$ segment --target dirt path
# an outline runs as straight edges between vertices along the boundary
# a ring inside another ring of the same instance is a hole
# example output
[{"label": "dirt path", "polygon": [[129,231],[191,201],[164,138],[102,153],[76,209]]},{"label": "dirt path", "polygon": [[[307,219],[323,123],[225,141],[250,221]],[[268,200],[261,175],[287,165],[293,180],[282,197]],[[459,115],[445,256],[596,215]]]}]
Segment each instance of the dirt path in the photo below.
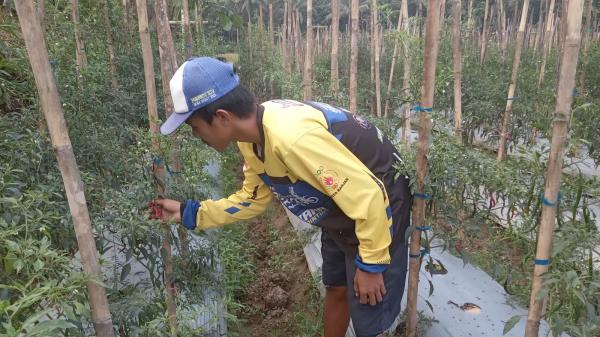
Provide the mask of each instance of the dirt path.
[{"label": "dirt path", "polygon": [[255,281],[248,286],[247,295],[243,302],[244,307],[239,316],[245,323],[239,336],[267,337],[290,336],[309,337],[320,336],[322,327],[321,321],[322,307],[320,296],[315,283],[308,269],[302,250],[302,246],[285,213],[278,204],[273,206],[274,210],[259,219],[248,224],[246,234],[248,245],[252,247],[253,257],[253,264],[257,267]]}]

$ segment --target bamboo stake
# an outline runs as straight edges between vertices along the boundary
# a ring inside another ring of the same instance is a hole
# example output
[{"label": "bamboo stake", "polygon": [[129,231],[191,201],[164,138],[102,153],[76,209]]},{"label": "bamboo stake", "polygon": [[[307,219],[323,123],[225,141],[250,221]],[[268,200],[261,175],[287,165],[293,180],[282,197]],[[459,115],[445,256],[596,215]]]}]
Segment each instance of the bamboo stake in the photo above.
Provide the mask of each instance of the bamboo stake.
[{"label": "bamboo stake", "polygon": [[488,18],[489,4],[489,0],[485,0],[484,14],[482,32],[480,38],[480,64],[481,66],[484,62],[487,44],[487,26]]},{"label": "bamboo stake", "polygon": [[585,91],[585,76],[589,61],[589,52],[591,43],[592,35],[592,14],[593,0],[588,0],[588,5],[586,9],[586,24],[584,29],[583,56],[583,64],[582,64],[579,76],[579,89],[580,95],[584,95]]},{"label": "bamboo stake", "polygon": [[377,0],[372,0],[373,23],[373,27],[374,52],[374,56],[375,92],[376,100],[375,104],[376,110],[376,114],[379,118],[382,116],[381,101],[381,91],[380,68],[380,57],[379,36],[378,9]]},{"label": "bamboo stake", "polygon": [[107,43],[109,58],[109,69],[111,77],[111,87],[115,90],[118,86],[117,71],[115,58],[113,37],[112,34],[112,26],[110,20],[110,16],[109,5],[108,0],[102,0],[104,8],[104,21],[105,29],[107,37]]},{"label": "bamboo stake", "polygon": [[552,32],[554,24],[553,22],[554,16],[554,12],[555,0],[550,0],[550,4],[548,8],[548,13],[546,19],[546,31],[544,37],[542,61],[540,66],[540,70],[538,80],[538,89],[543,84],[545,73],[545,69],[548,55],[550,51],[552,44],[552,40],[553,36]]},{"label": "bamboo stake", "polygon": [[452,4],[453,18],[453,35],[452,39],[453,43],[453,61],[454,83],[454,125],[455,135],[458,141],[462,141],[462,103],[461,99],[462,95],[461,84],[462,69],[461,50],[461,45],[460,41],[461,35],[460,31],[461,21],[461,0],[453,0]]},{"label": "bamboo stake", "polygon": [[[403,42],[402,46],[403,56],[403,78],[401,94],[403,102],[401,110],[401,113],[404,119],[403,130],[403,141],[406,147],[410,150],[411,117],[409,98],[410,96],[410,77],[411,59],[409,42],[408,40]],[[404,0],[401,4],[401,13],[403,25],[403,29],[406,35],[409,36],[410,30],[408,19],[408,0]]]},{"label": "bamboo stake", "polygon": [[304,75],[303,81],[304,91],[304,100],[312,100],[312,55],[313,45],[312,36],[313,32],[312,23],[312,8],[313,0],[306,0],[307,9],[306,28],[306,47],[305,52]]},{"label": "bamboo stake", "polygon": [[337,98],[338,93],[339,89],[339,80],[338,57],[339,28],[340,6],[339,0],[332,0],[331,5],[332,14],[331,31],[331,80],[330,89],[332,94]]},{"label": "bamboo stake", "polygon": [[429,0],[426,27],[425,55],[424,64],[422,94],[420,114],[419,139],[416,162],[417,170],[417,178],[412,220],[414,229],[411,235],[408,291],[407,306],[407,337],[415,337],[417,333],[417,298],[420,268],[421,264],[420,245],[421,231],[416,229],[424,225],[425,215],[425,181],[427,176],[429,147],[428,142],[431,133],[432,121],[427,111],[433,107],[434,100],[436,63],[438,53],[441,0]]},{"label": "bamboo stake", "polygon": [[567,17],[566,15],[565,45],[561,56],[563,64],[559,75],[556,105],[553,123],[553,132],[548,163],[542,211],[539,229],[529,309],[525,337],[538,337],[539,327],[542,310],[543,299],[538,299],[538,295],[543,286],[542,275],[548,271],[553,235],[557,214],[557,206],[561,181],[563,155],[565,143],[567,137],[571,115],[571,109],[581,37],[581,26],[583,7],[583,0],[570,0],[568,4]]},{"label": "bamboo stake", "polygon": [[72,22],[73,20],[75,38],[76,44],[76,68],[77,78],[78,84],[80,89],[83,89],[83,83],[82,72],[87,66],[87,60],[84,43],[81,37],[80,27],[79,8],[79,4],[78,0],[71,0]]},{"label": "bamboo stake", "polygon": [[49,61],[48,53],[41,26],[32,0],[22,0],[14,2],[39,96],[41,110],[46,120],[52,144],[57,160],[63,181],[76,236],[84,272],[88,279],[86,283],[94,327],[97,337],[114,337],[113,325],[105,289],[96,282],[103,281],[95,240],[92,231],[91,221],[86,203],[85,189],[74,154],[53,73]]},{"label": "bamboo stake", "polygon": [[548,4],[548,0],[542,0],[540,3],[540,14],[538,18],[537,27],[536,37],[534,47],[534,51],[537,51],[541,46],[543,39],[543,34],[544,30],[543,28],[543,24],[547,9]]},{"label": "bamboo stake", "polygon": [[191,58],[193,53],[193,44],[190,23],[189,4],[189,0],[182,0],[182,7],[183,13],[182,18],[183,24],[185,51],[185,55],[186,59]]},{"label": "bamboo stake", "polygon": [[351,26],[350,49],[350,65],[349,88],[349,94],[350,100],[349,107],[350,111],[354,113],[358,113],[357,98],[357,86],[358,54],[358,30],[359,8],[359,0],[351,0]]},{"label": "bamboo stake", "polygon": [[[137,0],[137,8],[139,32],[141,41],[147,99],[149,121],[152,138],[152,151],[155,153],[160,153],[160,145],[158,141],[159,131],[156,89],[155,85],[152,52],[150,36],[148,27],[147,8],[146,0]],[[167,225],[163,225],[163,232],[162,253],[165,266],[165,288],[168,317],[171,332],[171,336],[175,336],[177,333],[176,309],[174,295],[174,286],[171,277],[173,270],[171,255],[172,252],[170,243],[168,239],[170,231]],[[159,181],[165,182],[165,174],[164,165],[159,162],[153,165],[153,174],[157,177]],[[164,0],[160,0],[156,2],[156,11],[163,11]],[[158,184],[158,194],[164,193],[164,187]],[[164,20],[157,19],[157,25],[165,25]],[[168,18],[166,24],[168,28]]]},{"label": "bamboo stake", "polygon": [[509,86],[508,94],[505,111],[503,115],[498,151],[497,160],[500,161],[504,160],[506,153],[506,145],[509,137],[508,133],[509,125],[511,119],[513,102],[515,99],[515,94],[522,49],[523,45],[529,2],[529,0],[524,0],[519,28],[517,35],[517,39],[516,44],[511,77],[511,82]]},{"label": "bamboo stake", "polygon": [[[384,107],[384,114],[387,118],[389,112],[390,104],[390,98],[391,94],[394,75],[395,65],[397,60],[398,52],[399,47],[398,38],[395,39],[393,53],[390,67],[390,71],[388,79],[388,84],[386,92],[386,97]],[[396,30],[399,35],[400,31],[401,33],[403,16],[402,11],[404,4],[407,0],[402,0],[401,5],[401,11],[399,14],[397,26],[397,30]]]},{"label": "bamboo stake", "polygon": [[271,46],[272,48],[275,44],[274,30],[273,21],[273,5],[272,1],[269,1],[268,7],[269,17],[269,34]]},{"label": "bamboo stake", "polygon": [[46,29],[45,16],[46,12],[45,7],[45,0],[37,0],[37,13],[40,21],[40,25],[43,33]]}]

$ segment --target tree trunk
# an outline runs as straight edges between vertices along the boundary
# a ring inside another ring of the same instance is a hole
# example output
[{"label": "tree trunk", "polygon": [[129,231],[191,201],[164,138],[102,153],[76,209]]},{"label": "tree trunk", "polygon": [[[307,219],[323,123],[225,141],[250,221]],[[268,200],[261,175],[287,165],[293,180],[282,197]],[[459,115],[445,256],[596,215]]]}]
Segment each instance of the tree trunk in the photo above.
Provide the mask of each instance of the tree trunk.
[{"label": "tree trunk", "polygon": [[188,0],[182,0],[182,5],[183,13],[182,17],[183,25],[184,36],[185,50],[185,55],[186,59],[191,58],[193,54],[193,44],[190,24],[189,5]]},{"label": "tree trunk", "polygon": [[[398,39],[395,39],[394,45],[393,54],[390,67],[390,71],[388,79],[388,84],[386,92],[386,96],[384,108],[384,114],[387,118],[389,112],[390,104],[390,99],[392,88],[393,80],[394,76],[395,66],[397,59],[399,46]],[[397,31],[399,34],[402,28],[402,24],[403,16],[402,9],[404,5],[404,1],[405,2],[409,0],[402,0],[401,5],[401,10],[399,14],[397,27]]]},{"label": "tree trunk", "polygon": [[357,84],[358,76],[357,78],[358,62],[358,30],[359,8],[359,0],[351,0],[351,27],[350,50],[350,65],[349,88],[349,94],[350,100],[349,107],[350,111],[354,113],[358,113],[357,98]]},{"label": "tree trunk", "polygon": [[340,2],[339,4],[339,0],[332,0],[331,4],[332,12],[331,35],[331,80],[330,89],[333,96],[337,98],[339,87],[338,53],[339,31]]},{"label": "tree trunk", "polygon": [[553,34],[552,33],[554,24],[553,22],[554,16],[554,12],[555,0],[550,0],[550,4],[548,8],[548,13],[546,17],[546,31],[544,37],[542,60],[540,67],[540,70],[538,80],[538,89],[542,85],[544,80],[545,74],[546,61],[552,45]]},{"label": "tree trunk", "polygon": [[94,327],[97,337],[114,337],[112,320],[105,289],[95,281],[103,281],[98,255],[85,196],[85,188],[75,158],[52,69],[49,62],[48,52],[39,20],[32,0],[21,0],[15,2],[16,9],[37,89],[39,94],[40,106],[46,120],[52,144],[57,160],[63,181],[76,236],[84,272],[88,279],[86,283]]},{"label": "tree trunk", "polygon": [[553,132],[547,168],[547,173],[543,199],[543,205],[539,229],[529,309],[525,337],[538,337],[539,327],[544,299],[538,299],[538,295],[543,285],[542,275],[548,271],[553,236],[557,213],[557,208],[561,179],[564,147],[567,136],[571,114],[571,108],[575,84],[576,70],[581,39],[581,26],[583,6],[583,0],[569,0],[568,5],[567,16],[563,16],[566,22],[565,39],[565,48],[561,51],[562,65],[558,83],[558,90],[553,125]]},{"label": "tree trunk", "polygon": [[586,9],[586,24],[584,30],[583,55],[583,63],[580,70],[579,79],[579,89],[580,95],[585,95],[585,76],[589,61],[589,51],[591,43],[592,35],[592,14],[593,0],[588,0],[588,5]]},{"label": "tree trunk", "polygon": [[71,0],[72,19],[74,27],[75,38],[76,44],[76,68],[77,78],[78,84],[80,89],[83,89],[83,83],[82,72],[87,66],[87,60],[84,43],[81,37],[80,27],[79,8],[79,4],[78,0]]},{"label": "tree trunk", "polygon": [[453,61],[454,83],[454,127],[455,135],[458,141],[462,141],[462,103],[461,99],[462,95],[461,84],[462,68],[461,45],[460,41],[461,37],[460,29],[461,23],[461,0],[452,0],[453,20],[453,35],[452,39],[453,47]]},{"label": "tree trunk", "polygon": [[372,0],[373,24],[373,29],[374,37],[373,35],[374,45],[374,66],[375,94],[375,100],[376,114],[379,118],[382,116],[381,105],[381,92],[380,69],[380,55],[379,30],[377,0]]},{"label": "tree trunk", "polygon": [[[139,31],[142,49],[147,99],[149,123],[150,123],[150,132],[152,136],[152,151],[157,154],[161,153],[158,138],[160,133],[159,129],[157,103],[153,64],[152,51],[150,36],[148,25],[147,8],[146,0],[137,0],[137,8]],[[172,251],[168,240],[169,228],[163,225],[164,236],[162,248],[163,260],[165,264],[165,287],[168,318],[171,332],[171,336],[175,336],[177,332],[176,310],[173,284],[171,280],[172,268],[172,262],[170,256]],[[160,181],[165,181],[165,173],[164,166],[161,161],[156,161],[153,165],[153,175]],[[163,13],[166,17],[166,10],[163,0],[156,1],[156,13]],[[165,25],[164,18],[161,20],[158,14],[156,20],[158,26]],[[159,184],[157,188],[159,195],[164,193],[164,187]],[[172,65],[174,61],[172,58],[169,63],[167,59],[164,63]],[[168,17],[166,23],[168,28]]]},{"label": "tree trunk", "polygon": [[117,71],[116,67],[116,63],[114,49],[114,45],[112,31],[112,25],[110,21],[110,10],[108,0],[102,0],[104,8],[104,21],[105,29],[107,37],[107,43],[109,58],[109,69],[111,77],[111,87],[115,90],[118,86]]},{"label": "tree trunk", "polygon": [[509,125],[511,118],[513,101],[516,99],[515,94],[522,49],[527,18],[529,0],[524,0],[519,28],[517,35],[517,39],[516,44],[511,77],[511,82],[509,86],[508,94],[505,111],[503,116],[499,142],[497,160],[500,161],[504,160],[506,153],[506,147],[509,136]]},{"label": "tree trunk", "polygon": [[486,52],[487,44],[487,26],[488,18],[489,4],[489,0],[485,0],[484,14],[482,32],[480,39],[480,64],[481,66],[484,62]]},{"label": "tree trunk", "polygon": [[312,100],[312,55],[313,45],[312,36],[313,32],[312,23],[312,0],[306,0],[307,10],[306,27],[306,47],[305,51],[304,74],[303,80],[304,94],[304,100]]},{"label": "tree trunk", "polygon": [[413,337],[417,336],[417,298],[420,268],[421,264],[420,243],[421,231],[416,228],[423,226],[425,218],[425,184],[428,168],[428,164],[429,140],[432,124],[431,118],[428,113],[433,106],[436,64],[438,52],[441,0],[429,0],[428,5],[424,65],[422,93],[420,112],[419,141],[417,148],[416,167],[417,172],[412,220],[414,230],[411,235],[408,291],[407,306],[407,337]]}]

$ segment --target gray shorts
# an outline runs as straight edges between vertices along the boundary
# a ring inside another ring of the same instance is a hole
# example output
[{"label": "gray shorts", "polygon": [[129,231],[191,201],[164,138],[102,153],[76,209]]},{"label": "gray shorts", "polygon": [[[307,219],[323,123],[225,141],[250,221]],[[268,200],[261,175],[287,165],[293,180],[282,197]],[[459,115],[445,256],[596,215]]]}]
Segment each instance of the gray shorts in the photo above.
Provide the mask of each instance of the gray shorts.
[{"label": "gray shorts", "polygon": [[386,291],[383,301],[374,306],[367,304],[361,304],[355,295],[353,283],[356,269],[354,261],[358,247],[351,249],[347,247],[342,248],[330,235],[335,235],[323,230],[321,239],[322,243],[321,249],[323,260],[322,273],[323,283],[327,286],[347,286],[347,292],[350,308],[350,314],[357,337],[374,337],[388,330],[400,312],[401,302],[404,290],[407,271],[408,247],[402,235],[397,235],[390,248],[391,263],[383,274]]}]

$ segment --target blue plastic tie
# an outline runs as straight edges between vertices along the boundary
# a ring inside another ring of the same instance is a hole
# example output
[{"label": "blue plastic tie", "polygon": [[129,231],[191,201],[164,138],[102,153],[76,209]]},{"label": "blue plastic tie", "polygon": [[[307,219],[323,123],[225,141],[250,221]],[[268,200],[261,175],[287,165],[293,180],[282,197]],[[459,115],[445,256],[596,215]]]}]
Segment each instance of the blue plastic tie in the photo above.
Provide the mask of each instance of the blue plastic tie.
[{"label": "blue plastic tie", "polygon": [[153,161],[155,165],[161,165],[163,162],[161,158],[159,157],[154,157]]},{"label": "blue plastic tie", "polygon": [[421,257],[421,254],[420,253],[415,255],[413,254],[409,254],[409,257],[412,259],[417,259]]},{"label": "blue plastic tie", "polygon": [[579,95],[579,93],[576,88],[575,90],[574,88],[573,93],[573,97],[578,97]]},{"label": "blue plastic tie", "polygon": [[550,264],[550,260],[548,259],[535,259],[534,262],[535,265],[540,265],[545,266]]},{"label": "blue plastic tie", "polygon": [[415,105],[417,106],[413,107],[413,110],[419,112],[421,111],[426,112],[432,112],[432,108],[430,106],[429,108],[423,107],[419,105]]},{"label": "blue plastic tie", "polygon": [[428,231],[432,230],[432,227],[430,226],[417,226],[416,229],[420,231]]},{"label": "blue plastic tie", "polygon": [[517,100],[521,98],[519,96],[515,96],[513,97],[508,97],[507,100]]},{"label": "blue plastic tie", "polygon": [[541,194],[541,198],[542,202],[544,205],[552,208],[556,208],[558,203],[559,202],[560,202],[562,198],[562,195],[559,191],[558,197],[556,202],[552,202],[545,198],[545,197],[544,193]]},{"label": "blue plastic tie", "polygon": [[58,63],[58,61],[56,60],[49,60],[50,65],[52,66],[56,66]]},{"label": "blue plastic tie", "polygon": [[185,47],[188,48],[192,48],[192,45],[190,44],[186,44]]},{"label": "blue plastic tie", "polygon": [[416,198],[425,199],[425,200],[429,200],[431,199],[431,195],[430,195],[426,193],[415,193],[412,195]]}]

